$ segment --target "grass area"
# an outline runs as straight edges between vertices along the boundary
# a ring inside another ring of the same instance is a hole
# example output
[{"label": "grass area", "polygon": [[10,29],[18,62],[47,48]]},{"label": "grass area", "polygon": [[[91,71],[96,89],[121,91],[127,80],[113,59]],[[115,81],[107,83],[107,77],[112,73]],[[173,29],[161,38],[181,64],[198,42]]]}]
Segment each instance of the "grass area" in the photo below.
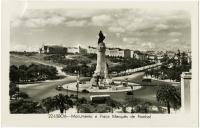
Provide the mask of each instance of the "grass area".
[{"label": "grass area", "polygon": [[42,58],[45,58],[43,57],[47,55],[43,54],[35,54],[32,56],[19,55],[15,54],[10,54],[10,65],[17,65],[15,66],[24,65],[22,64],[26,65],[30,65],[31,63],[40,64],[49,65],[60,66],[64,66],[64,65],[52,62],[53,61],[46,61]]},{"label": "grass area", "polygon": [[27,65],[27,66],[31,64],[31,63],[35,63],[29,59],[28,59],[24,57],[18,57],[18,55],[10,55],[10,65],[14,65],[18,66],[23,65]]}]

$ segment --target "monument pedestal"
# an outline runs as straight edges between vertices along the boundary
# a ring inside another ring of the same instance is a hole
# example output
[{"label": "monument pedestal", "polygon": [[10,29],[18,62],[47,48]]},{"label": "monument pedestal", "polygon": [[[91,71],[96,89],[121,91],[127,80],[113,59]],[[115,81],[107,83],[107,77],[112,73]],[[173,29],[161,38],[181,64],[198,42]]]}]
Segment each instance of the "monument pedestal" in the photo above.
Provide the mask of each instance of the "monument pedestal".
[{"label": "monument pedestal", "polygon": [[105,43],[102,41],[106,38],[105,37],[101,31],[100,30],[98,42],[97,53],[97,63],[96,67],[95,72],[91,80],[91,82],[90,80],[92,86],[97,87],[101,86],[110,85],[110,83],[113,81],[109,78],[108,77],[108,69],[106,61],[106,54],[105,56],[106,48]]}]

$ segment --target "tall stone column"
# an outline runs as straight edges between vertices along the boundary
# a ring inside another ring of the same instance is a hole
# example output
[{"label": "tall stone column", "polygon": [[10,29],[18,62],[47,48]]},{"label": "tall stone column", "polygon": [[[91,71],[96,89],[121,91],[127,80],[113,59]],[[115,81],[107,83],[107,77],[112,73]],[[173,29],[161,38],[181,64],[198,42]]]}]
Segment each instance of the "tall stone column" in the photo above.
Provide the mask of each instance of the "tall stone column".
[{"label": "tall stone column", "polygon": [[91,80],[92,85],[95,86],[99,86],[99,83],[104,82],[102,81],[106,81],[105,80],[108,75],[106,59],[106,54],[105,56],[106,48],[105,43],[102,41],[106,38],[105,37],[101,31],[100,30],[99,36],[97,50],[97,63],[96,67],[95,72],[92,79]]},{"label": "tall stone column", "polygon": [[190,85],[191,87],[191,83],[192,73],[190,72],[183,72],[181,75],[181,107],[182,111],[186,112],[190,110],[190,106],[191,104],[190,105],[191,98],[190,100],[191,96],[190,93],[191,95],[190,89],[191,89]]}]

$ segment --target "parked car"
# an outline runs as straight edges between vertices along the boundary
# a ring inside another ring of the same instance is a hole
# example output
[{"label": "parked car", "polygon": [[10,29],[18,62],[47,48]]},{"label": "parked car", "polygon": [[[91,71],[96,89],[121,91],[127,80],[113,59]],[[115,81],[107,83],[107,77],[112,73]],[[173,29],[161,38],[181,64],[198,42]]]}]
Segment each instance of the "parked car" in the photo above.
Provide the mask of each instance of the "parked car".
[{"label": "parked car", "polygon": [[125,94],[129,95],[133,95],[133,92],[131,91],[129,91]]},{"label": "parked car", "polygon": [[149,79],[143,79],[142,82],[151,82],[153,80]]},{"label": "parked car", "polygon": [[89,93],[89,91],[85,89],[81,91],[83,92],[81,93]]},{"label": "parked car", "polygon": [[64,88],[60,85],[58,85],[56,88],[56,90],[60,91]]}]

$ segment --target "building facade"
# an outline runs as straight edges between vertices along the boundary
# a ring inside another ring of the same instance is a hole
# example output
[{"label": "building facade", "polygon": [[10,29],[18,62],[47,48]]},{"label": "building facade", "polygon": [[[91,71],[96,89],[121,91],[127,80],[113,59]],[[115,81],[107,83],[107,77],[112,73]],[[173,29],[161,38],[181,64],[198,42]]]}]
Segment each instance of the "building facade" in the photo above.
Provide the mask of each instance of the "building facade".
[{"label": "building facade", "polygon": [[40,53],[51,54],[75,54],[86,53],[87,51],[79,46],[80,47],[66,47],[55,45],[44,45],[43,47],[39,49],[40,51]]},{"label": "building facade", "polygon": [[167,51],[166,54],[170,60],[171,59],[177,54],[175,52],[171,51]]},{"label": "building facade", "polygon": [[53,54],[63,54],[67,53],[67,48],[61,46],[53,45],[51,46],[45,45],[40,49],[40,53]]},{"label": "building facade", "polygon": [[80,53],[81,49],[80,51],[80,47],[67,47],[67,53],[77,54]]},{"label": "building facade", "polygon": [[[105,54],[106,56],[115,57],[125,57],[126,58],[131,57],[131,51],[128,49],[113,48],[106,48]],[[87,52],[89,54],[96,54],[97,53],[97,49],[94,47],[89,46]]]},{"label": "building facade", "polygon": [[131,51],[131,58],[134,58],[140,60],[147,60],[148,58],[147,54],[143,53],[139,51]]},{"label": "building facade", "polygon": [[90,54],[96,54],[97,53],[97,49],[94,47],[88,46],[87,53]]}]

